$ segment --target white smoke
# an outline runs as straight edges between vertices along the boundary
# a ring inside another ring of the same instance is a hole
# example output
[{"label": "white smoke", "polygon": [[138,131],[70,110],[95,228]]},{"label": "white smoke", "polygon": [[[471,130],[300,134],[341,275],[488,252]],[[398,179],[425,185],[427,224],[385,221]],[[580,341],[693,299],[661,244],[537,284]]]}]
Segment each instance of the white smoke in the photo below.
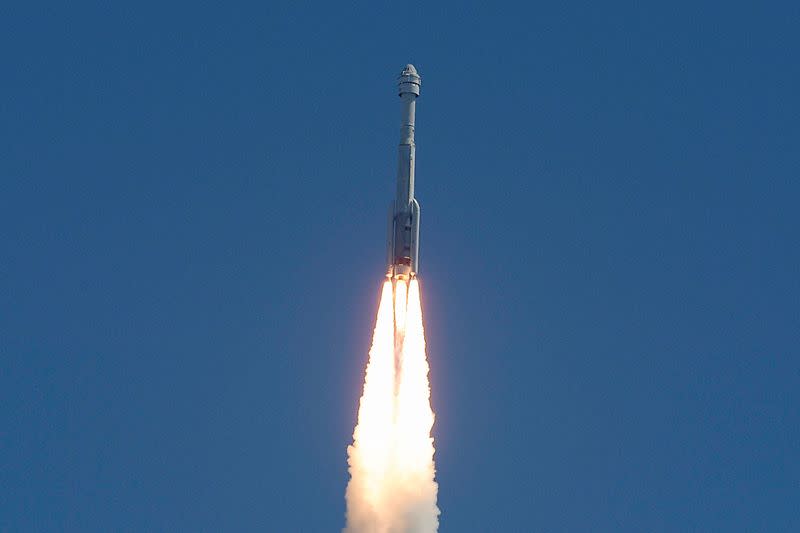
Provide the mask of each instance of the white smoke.
[{"label": "white smoke", "polygon": [[408,285],[403,281],[397,281],[394,287],[387,281],[384,285],[365,380],[353,442],[348,451],[351,478],[346,491],[347,519],[346,533],[435,533],[438,527],[439,510],[436,503],[438,486],[434,479],[435,473],[433,440],[430,433],[435,418],[430,406],[429,367],[427,361],[418,282],[414,280]]}]

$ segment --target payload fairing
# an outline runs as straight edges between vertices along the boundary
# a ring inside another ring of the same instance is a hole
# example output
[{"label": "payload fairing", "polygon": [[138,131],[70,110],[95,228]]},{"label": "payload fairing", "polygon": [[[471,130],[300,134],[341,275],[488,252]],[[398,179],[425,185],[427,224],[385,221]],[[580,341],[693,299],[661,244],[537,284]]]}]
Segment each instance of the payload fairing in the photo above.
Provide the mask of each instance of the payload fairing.
[{"label": "payload fairing", "polygon": [[415,155],[414,133],[415,127],[415,102],[420,93],[421,79],[413,65],[407,64],[398,78],[399,94],[401,99],[402,115],[400,142],[398,150],[399,162],[398,167],[396,196],[389,209],[388,233],[387,237],[388,263],[387,277],[394,279],[409,279],[415,276],[419,267],[420,205],[414,197]]}]

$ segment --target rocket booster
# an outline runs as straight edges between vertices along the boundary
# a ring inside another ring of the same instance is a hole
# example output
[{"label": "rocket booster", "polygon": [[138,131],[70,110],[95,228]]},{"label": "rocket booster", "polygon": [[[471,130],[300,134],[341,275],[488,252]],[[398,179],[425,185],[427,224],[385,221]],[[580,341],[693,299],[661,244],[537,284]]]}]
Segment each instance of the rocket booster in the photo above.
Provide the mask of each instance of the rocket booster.
[{"label": "rocket booster", "polygon": [[387,243],[388,261],[387,277],[394,279],[411,279],[417,274],[419,266],[419,248],[420,206],[414,196],[415,162],[414,126],[415,120],[415,102],[420,93],[421,79],[413,65],[407,64],[398,78],[398,88],[401,101],[401,119],[400,141],[398,151],[398,167],[396,195],[389,208]]}]

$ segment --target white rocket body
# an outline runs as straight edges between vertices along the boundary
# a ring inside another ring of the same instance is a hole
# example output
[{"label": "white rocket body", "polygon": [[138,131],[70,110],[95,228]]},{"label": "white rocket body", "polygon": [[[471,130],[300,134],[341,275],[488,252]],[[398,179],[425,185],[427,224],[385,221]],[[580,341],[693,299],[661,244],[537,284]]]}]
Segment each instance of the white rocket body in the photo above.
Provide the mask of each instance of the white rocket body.
[{"label": "white rocket body", "polygon": [[387,277],[395,279],[409,279],[415,276],[419,267],[419,245],[420,205],[414,197],[415,160],[414,130],[416,98],[420,95],[421,79],[413,65],[409,64],[403,70],[398,80],[402,114],[400,141],[398,152],[399,159],[396,196],[389,209],[388,238],[387,236],[388,262]]}]

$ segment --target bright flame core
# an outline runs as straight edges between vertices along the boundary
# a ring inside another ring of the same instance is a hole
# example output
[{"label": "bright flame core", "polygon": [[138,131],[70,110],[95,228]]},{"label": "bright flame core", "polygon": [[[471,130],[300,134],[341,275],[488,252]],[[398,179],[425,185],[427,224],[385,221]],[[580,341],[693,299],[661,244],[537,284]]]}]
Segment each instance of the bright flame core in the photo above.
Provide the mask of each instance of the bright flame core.
[{"label": "bright flame core", "polygon": [[346,533],[431,533],[437,531],[439,510],[436,504],[438,486],[434,479],[435,472],[433,438],[429,435],[435,418],[430,405],[429,366],[426,358],[419,285],[417,280],[397,280],[393,288],[391,280],[384,283],[356,426],[352,444],[348,449],[351,478],[346,491],[347,511]]}]

